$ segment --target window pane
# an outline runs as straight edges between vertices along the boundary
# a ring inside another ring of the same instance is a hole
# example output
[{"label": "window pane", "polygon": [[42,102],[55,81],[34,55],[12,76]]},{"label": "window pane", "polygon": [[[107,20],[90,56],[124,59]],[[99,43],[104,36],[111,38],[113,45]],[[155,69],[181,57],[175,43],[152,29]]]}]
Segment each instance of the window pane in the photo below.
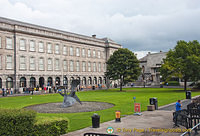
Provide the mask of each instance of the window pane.
[{"label": "window pane", "polygon": [[100,55],[100,51],[98,51],[98,58],[100,58],[101,54]]},{"label": "window pane", "polygon": [[12,56],[7,56],[6,59],[6,68],[8,69],[12,69]]},{"label": "window pane", "polygon": [[83,47],[82,52],[82,57],[85,57],[85,49]]},{"label": "window pane", "polygon": [[55,70],[59,70],[59,59],[56,59],[55,62]]},{"label": "window pane", "polygon": [[48,53],[52,53],[52,44],[50,43],[48,43],[47,47],[47,51]]},{"label": "window pane", "polygon": [[26,57],[22,56],[20,58],[20,69],[22,70],[26,69],[26,65],[25,58]]},{"label": "window pane", "polygon": [[41,58],[39,60],[39,70],[44,70],[44,60],[45,59]]},{"label": "window pane", "polygon": [[63,62],[63,70],[66,71],[67,71],[67,61],[65,59]]},{"label": "window pane", "polygon": [[101,63],[99,63],[99,69],[98,67],[100,73],[101,71]]},{"label": "window pane", "polygon": [[41,42],[39,42],[39,52],[44,52],[44,44]]},{"label": "window pane", "polygon": [[63,48],[63,54],[66,55],[67,55],[67,47],[65,45]]},{"label": "window pane", "polygon": [[91,69],[91,64],[92,63],[88,62],[88,70],[90,73]]},{"label": "window pane", "polygon": [[79,60],[78,62],[77,60],[76,65],[76,69],[78,73],[80,70]]},{"label": "window pane", "polygon": [[35,42],[34,41],[30,41],[30,51],[35,51]]},{"label": "window pane", "polygon": [[76,48],[76,56],[80,56],[80,49],[78,48]]},{"label": "window pane", "polygon": [[88,57],[91,57],[91,50],[89,48],[88,53]]},{"label": "window pane", "polygon": [[52,70],[52,59],[49,58],[48,61],[48,70]]},{"label": "window pane", "polygon": [[82,62],[82,71],[85,72],[86,70],[86,63],[84,62]]},{"label": "window pane", "polygon": [[6,38],[6,48],[8,49],[12,49],[12,38]]},{"label": "window pane", "polygon": [[105,63],[103,64],[104,72],[106,71],[106,64]]},{"label": "window pane", "polygon": [[96,56],[96,52],[97,51],[93,50],[93,58],[97,57]]},{"label": "window pane", "polygon": [[96,72],[96,63],[94,61],[93,66],[93,71]]},{"label": "window pane", "polygon": [[25,50],[26,49],[25,46],[25,41],[26,40],[22,39],[20,41],[20,50]]},{"label": "window pane", "polygon": [[55,46],[55,53],[58,54],[59,54],[59,45],[57,43]]},{"label": "window pane", "polygon": [[70,56],[73,56],[73,47],[70,47]]},{"label": "window pane", "polygon": [[35,58],[31,57],[30,60],[30,70],[35,70]]},{"label": "window pane", "polygon": [[73,61],[70,61],[70,71],[73,71]]}]

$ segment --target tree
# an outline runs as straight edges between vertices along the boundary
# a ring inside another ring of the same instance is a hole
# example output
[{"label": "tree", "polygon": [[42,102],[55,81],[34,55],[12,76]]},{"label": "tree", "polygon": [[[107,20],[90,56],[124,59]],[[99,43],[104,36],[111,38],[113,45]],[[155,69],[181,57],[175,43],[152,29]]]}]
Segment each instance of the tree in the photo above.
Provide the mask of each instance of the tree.
[{"label": "tree", "polygon": [[195,41],[197,40],[186,42],[181,40],[177,42],[177,44],[174,49],[169,51],[167,54],[166,59],[164,59],[164,64],[162,64],[160,71],[163,78],[163,79],[167,80],[171,78],[172,77],[178,77],[184,80],[184,89],[186,92],[187,86],[187,81],[192,80],[192,81],[196,81],[200,79],[200,71],[199,73],[200,65],[200,45],[198,41]]},{"label": "tree", "polygon": [[120,80],[120,91],[122,91],[122,85],[128,82],[131,82],[136,80],[140,74],[141,73],[141,69],[139,66],[139,62],[134,53],[129,50],[124,48],[120,48],[112,54],[107,62],[106,61],[107,67],[107,71],[105,74],[108,79],[115,80]]}]

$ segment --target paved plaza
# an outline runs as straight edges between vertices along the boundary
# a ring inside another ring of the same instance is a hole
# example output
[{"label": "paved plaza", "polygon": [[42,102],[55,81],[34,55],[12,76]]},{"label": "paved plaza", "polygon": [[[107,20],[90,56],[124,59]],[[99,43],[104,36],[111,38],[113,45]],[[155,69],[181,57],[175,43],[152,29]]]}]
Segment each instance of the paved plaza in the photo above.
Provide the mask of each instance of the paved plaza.
[{"label": "paved plaza", "polygon": [[[172,103],[167,105],[159,107],[159,110],[153,111],[144,111],[141,116],[129,115],[125,117],[121,118],[121,122],[116,124],[115,120],[110,121],[100,124],[100,128],[95,128],[89,127],[79,130],[63,135],[64,136],[83,136],[84,133],[100,133],[107,134],[107,128],[112,127],[115,131],[111,134],[115,134],[121,136],[179,136],[184,132],[187,130],[182,126],[174,128],[173,117],[173,113],[175,109],[175,103]],[[186,109],[187,104],[188,104],[192,101],[190,100],[183,100],[182,102],[183,106],[182,109]]]},{"label": "paved plaza", "polygon": [[83,136],[84,133],[92,132],[95,133],[100,133],[107,134],[107,131],[106,131],[108,127],[112,127],[114,130],[114,134],[121,136],[168,136],[179,136],[181,133],[182,132],[176,133],[170,131],[180,131],[185,129],[184,127],[174,128],[173,129],[172,114],[173,111],[156,110],[158,111],[148,111],[142,112],[142,115],[140,116],[130,115],[126,117],[121,118],[121,122],[120,123],[116,123],[114,120],[110,121],[100,124],[100,128],[94,128],[90,127],[86,128],[73,132],[67,134],[62,136]]}]

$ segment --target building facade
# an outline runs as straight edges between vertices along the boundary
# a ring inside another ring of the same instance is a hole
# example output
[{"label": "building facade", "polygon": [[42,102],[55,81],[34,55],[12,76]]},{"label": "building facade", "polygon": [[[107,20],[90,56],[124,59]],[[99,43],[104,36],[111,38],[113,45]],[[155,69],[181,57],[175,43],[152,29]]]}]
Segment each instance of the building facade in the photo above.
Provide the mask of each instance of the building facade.
[{"label": "building facade", "polygon": [[82,86],[86,87],[99,84],[106,85],[106,79],[104,73],[106,70],[106,62],[111,54],[116,50],[122,46],[116,43],[108,38],[99,39],[94,35],[91,37],[77,34],[44,27],[8,19],[0,17],[0,88],[12,88],[16,89],[24,87],[49,86],[58,86],[69,85],[72,79],[79,79]]},{"label": "building facade", "polygon": [[142,75],[140,76],[138,81],[140,81],[141,85],[145,85],[143,84],[150,85],[160,85],[160,77],[161,79],[159,69],[160,69],[162,62],[163,64],[163,59],[167,58],[166,57],[166,53],[168,52],[151,53],[149,52],[147,55],[139,60],[140,62],[140,66],[142,69]]}]

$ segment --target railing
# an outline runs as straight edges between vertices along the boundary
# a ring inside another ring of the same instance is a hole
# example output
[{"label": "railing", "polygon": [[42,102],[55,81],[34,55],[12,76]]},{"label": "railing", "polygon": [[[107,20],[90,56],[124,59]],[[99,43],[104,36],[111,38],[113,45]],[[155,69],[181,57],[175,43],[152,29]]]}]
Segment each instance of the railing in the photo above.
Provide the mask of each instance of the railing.
[{"label": "railing", "polygon": [[185,136],[187,134],[190,136],[191,136],[193,129],[195,131],[194,135],[197,135],[198,134],[197,129],[198,126],[199,128],[200,124],[200,123],[196,125],[191,129],[187,129],[189,130],[180,135],[181,136]]}]

